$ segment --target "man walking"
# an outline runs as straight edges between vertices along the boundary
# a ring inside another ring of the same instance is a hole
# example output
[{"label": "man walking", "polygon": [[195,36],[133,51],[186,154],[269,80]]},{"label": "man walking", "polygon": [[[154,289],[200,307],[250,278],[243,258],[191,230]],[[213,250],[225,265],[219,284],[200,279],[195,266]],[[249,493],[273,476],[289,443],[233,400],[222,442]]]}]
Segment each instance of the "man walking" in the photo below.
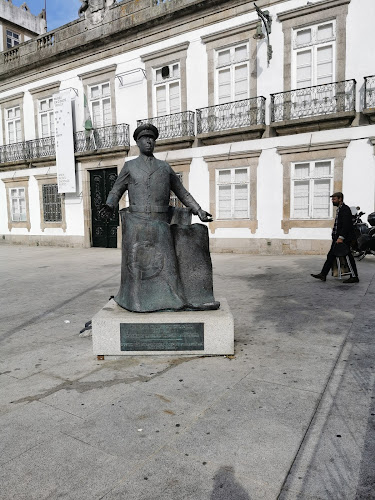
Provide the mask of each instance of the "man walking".
[{"label": "man walking", "polygon": [[[332,244],[321,272],[318,274],[311,274],[311,276],[322,281],[326,281],[326,278],[331,268],[335,258],[334,251],[335,244],[345,243],[350,247],[350,241],[355,238],[351,211],[349,207],[343,203],[344,195],[340,192],[336,192],[331,195],[332,203],[337,208],[334,226],[332,232]],[[354,274],[355,275],[343,281],[343,283],[358,283],[359,281],[357,269],[355,261],[349,249],[348,257]]]}]

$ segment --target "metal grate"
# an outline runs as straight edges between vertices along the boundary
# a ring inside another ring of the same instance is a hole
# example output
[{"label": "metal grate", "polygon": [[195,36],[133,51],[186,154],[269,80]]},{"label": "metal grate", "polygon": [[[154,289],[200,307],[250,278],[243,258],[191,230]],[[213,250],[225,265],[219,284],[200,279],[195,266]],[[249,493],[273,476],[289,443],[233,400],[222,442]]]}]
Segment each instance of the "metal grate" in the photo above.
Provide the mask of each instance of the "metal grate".
[{"label": "metal grate", "polygon": [[197,109],[197,132],[198,134],[231,129],[265,124],[265,99],[262,95],[258,97],[221,104],[205,108]]},{"label": "metal grate", "polygon": [[271,122],[278,122],[286,120],[290,120],[313,116],[326,115],[342,112],[355,111],[355,102],[356,80],[349,80],[292,90],[286,92],[271,94]]},{"label": "metal grate", "polygon": [[365,77],[365,82],[364,101],[364,109],[373,108],[375,107],[375,76],[367,76],[369,77]]},{"label": "metal grate", "polygon": [[62,222],[61,200],[61,196],[58,192],[58,184],[48,184],[42,185],[43,201],[43,206],[44,222]]},{"label": "metal grate", "polygon": [[183,137],[188,136],[190,137],[195,135],[194,130],[194,119],[195,113],[191,111],[186,111],[184,112],[176,113],[147,119],[137,120],[137,126],[149,123],[157,127],[159,134],[159,140]]}]

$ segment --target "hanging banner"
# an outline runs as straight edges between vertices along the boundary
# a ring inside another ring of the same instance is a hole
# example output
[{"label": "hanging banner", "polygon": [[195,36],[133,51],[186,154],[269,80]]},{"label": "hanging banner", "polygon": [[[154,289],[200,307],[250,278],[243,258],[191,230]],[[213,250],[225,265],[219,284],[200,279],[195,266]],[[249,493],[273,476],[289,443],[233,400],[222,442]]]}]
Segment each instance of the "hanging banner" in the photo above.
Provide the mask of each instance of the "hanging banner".
[{"label": "hanging banner", "polygon": [[53,95],[54,107],[55,140],[56,152],[56,163],[57,169],[58,193],[72,193],[76,192],[76,182],[75,163],[74,150],[73,131],[72,110],[70,92],[70,88]]}]

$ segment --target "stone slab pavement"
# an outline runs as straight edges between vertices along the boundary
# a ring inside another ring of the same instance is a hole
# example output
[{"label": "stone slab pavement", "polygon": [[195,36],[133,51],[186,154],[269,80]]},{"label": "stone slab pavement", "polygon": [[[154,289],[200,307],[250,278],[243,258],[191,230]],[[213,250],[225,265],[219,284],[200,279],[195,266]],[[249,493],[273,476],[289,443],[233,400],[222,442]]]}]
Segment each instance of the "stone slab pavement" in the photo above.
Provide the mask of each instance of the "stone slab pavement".
[{"label": "stone slab pavement", "polygon": [[78,336],[85,323],[118,291],[121,253],[116,249],[78,249],[0,245],[0,500],[78,499],[175,500],[339,499],[354,500],[375,498],[375,278],[375,257],[368,256],[359,264],[360,284],[346,285],[331,277],[324,283],[310,278],[310,272],[319,272],[324,256],[262,256],[223,254],[213,255],[215,296],[227,298],[235,320],[235,357],[198,357],[151,356],[110,358],[100,361],[93,356],[91,338]]}]

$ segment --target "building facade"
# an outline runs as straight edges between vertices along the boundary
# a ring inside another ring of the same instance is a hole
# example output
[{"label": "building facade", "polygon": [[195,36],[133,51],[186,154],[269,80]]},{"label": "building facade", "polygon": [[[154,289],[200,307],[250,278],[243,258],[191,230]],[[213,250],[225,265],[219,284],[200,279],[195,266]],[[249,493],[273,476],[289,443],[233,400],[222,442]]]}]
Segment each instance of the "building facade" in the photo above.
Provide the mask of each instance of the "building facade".
[{"label": "building facade", "polygon": [[[372,30],[375,8],[374,0],[258,0],[256,9],[253,2],[238,0],[91,0],[82,2],[78,20],[0,53],[0,238],[1,242],[41,245],[118,247],[121,239],[117,213],[111,221],[102,221],[97,214],[125,161],[139,154],[131,135],[139,123],[154,122],[160,132],[155,155],[169,163],[198,202],[214,216],[209,226],[211,251],[279,254],[302,253],[322,253],[329,247],[333,215],[329,195],[334,191],[344,191],[346,203],[369,213],[375,211],[375,66],[371,57],[375,49],[375,35]],[[53,94],[68,90],[72,108],[76,193],[58,193]],[[89,111],[93,127],[88,133],[83,127]]]}]

